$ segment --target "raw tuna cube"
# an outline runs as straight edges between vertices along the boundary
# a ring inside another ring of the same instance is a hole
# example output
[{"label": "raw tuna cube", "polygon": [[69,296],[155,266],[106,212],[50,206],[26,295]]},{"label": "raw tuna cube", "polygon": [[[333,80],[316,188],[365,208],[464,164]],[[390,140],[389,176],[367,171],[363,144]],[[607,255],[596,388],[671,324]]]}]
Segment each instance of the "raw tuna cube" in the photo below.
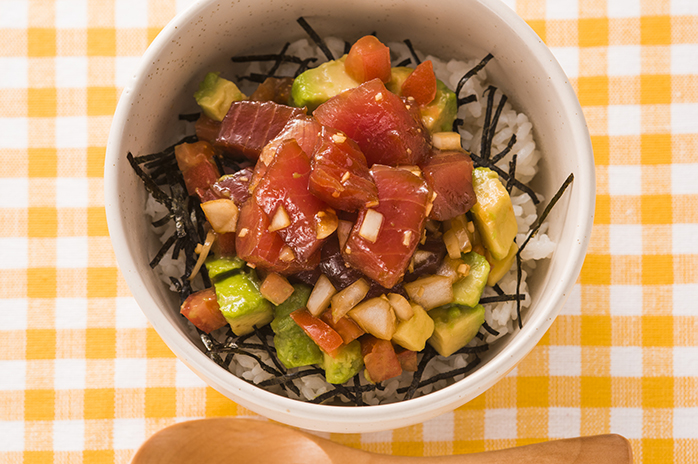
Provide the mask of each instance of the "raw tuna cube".
[{"label": "raw tuna cube", "polygon": [[423,173],[428,185],[437,194],[429,217],[441,221],[451,219],[466,212],[476,203],[476,199],[472,184],[473,163],[470,157],[466,152],[458,151],[434,151],[431,155],[421,166]]},{"label": "raw tuna cube", "polygon": [[308,181],[310,174],[310,159],[294,139],[282,142],[273,161],[267,168],[265,174],[253,192],[253,199],[271,220],[270,227],[278,230],[278,234],[293,251],[296,260],[304,264],[314,255],[319,252],[325,239],[334,229],[327,233],[323,233],[323,225],[333,223],[336,229],[337,218],[335,212],[308,190]]},{"label": "raw tuna cube", "polygon": [[[313,114],[321,124],[343,131],[347,135],[358,144],[365,157],[369,167],[375,164],[394,165],[414,165],[420,163],[429,154],[430,142],[428,133],[421,122],[417,106],[406,104],[401,98],[387,90],[379,79],[373,79],[355,88],[345,91],[320,105]],[[407,105],[415,108],[408,109]]]},{"label": "raw tuna cube", "polygon": [[216,146],[234,155],[241,155],[253,160],[257,159],[263,147],[281,131],[290,119],[302,116],[305,114],[303,109],[289,107],[272,102],[239,101],[233,103],[221,124],[221,129],[215,142]]},{"label": "raw tuna cube", "polygon": [[[344,259],[353,267],[357,269],[386,288],[394,287],[402,277],[421,238],[432,193],[423,179],[407,170],[380,165],[374,165],[370,171],[378,189],[379,203],[378,207],[362,209],[343,250]],[[368,239],[371,229],[367,233],[364,223],[368,215],[380,214],[382,218],[375,240]]]},{"label": "raw tuna cube", "polygon": [[189,195],[196,195],[197,189],[206,190],[211,185],[216,182],[220,175],[213,159],[215,153],[211,144],[205,141],[201,141],[194,143],[184,143],[175,147],[175,155],[179,169],[181,170]]},{"label": "raw tuna cube", "polygon": [[249,187],[253,172],[251,168],[244,168],[232,174],[227,175],[220,177],[206,192],[198,192],[202,202],[223,198],[232,199],[238,207],[243,204],[250,196]]},{"label": "raw tuna cube", "polygon": [[375,184],[369,173],[365,157],[356,143],[340,131],[323,127],[318,145],[315,150],[311,164],[312,168],[309,181],[309,188],[312,193],[334,208],[346,211],[357,211],[362,207],[377,204],[378,194]]}]

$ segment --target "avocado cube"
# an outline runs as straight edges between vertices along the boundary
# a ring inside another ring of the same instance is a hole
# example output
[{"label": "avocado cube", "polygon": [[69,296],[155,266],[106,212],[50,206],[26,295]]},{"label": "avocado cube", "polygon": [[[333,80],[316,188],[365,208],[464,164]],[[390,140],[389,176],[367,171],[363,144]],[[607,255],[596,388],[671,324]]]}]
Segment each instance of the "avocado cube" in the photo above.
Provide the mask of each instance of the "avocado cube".
[{"label": "avocado cube", "polygon": [[469,266],[470,270],[466,276],[456,281],[453,285],[454,303],[457,304],[473,307],[478,304],[480,298],[488,279],[490,271],[490,265],[485,257],[475,252],[471,251],[462,255],[461,259],[463,263]]},{"label": "avocado cube", "polygon": [[412,307],[414,314],[411,318],[398,324],[397,329],[392,338],[393,342],[411,351],[420,351],[424,349],[427,339],[432,335],[434,328],[434,323],[425,310],[421,306],[413,304]]},{"label": "avocado cube", "polygon": [[311,112],[318,106],[332,97],[346,90],[357,87],[361,84],[346,73],[345,66],[346,54],[339,59],[326,62],[315,68],[310,69],[302,73],[294,79],[291,91],[291,101],[293,106],[302,107],[307,107]]},{"label": "avocado cube", "polygon": [[223,120],[233,102],[244,100],[246,97],[233,82],[219,77],[219,72],[209,72],[199,86],[199,90],[194,93],[194,97],[197,103],[202,109],[206,116],[219,122]]},{"label": "avocado cube", "polygon": [[281,304],[274,308],[274,318],[270,324],[275,334],[274,339],[274,344],[277,352],[277,356],[285,367],[290,368],[322,363],[323,355],[320,349],[290,316],[293,311],[306,306],[311,290],[309,286],[297,283],[294,287],[294,293]]},{"label": "avocado cube", "polygon": [[482,305],[478,305],[473,308],[465,306],[454,305],[454,306],[435,308],[427,314],[434,320],[434,332],[427,342],[442,356],[449,356],[465,346],[476,336],[485,319],[485,309]]},{"label": "avocado cube", "polygon": [[501,260],[495,260],[487,250],[485,255],[490,265],[490,271],[487,280],[487,286],[494,286],[511,268],[519,248],[516,243],[512,242],[509,252],[505,258]]},{"label": "avocado cube", "polygon": [[210,278],[215,281],[219,276],[224,278],[224,274],[232,273],[241,269],[245,266],[245,262],[241,259],[237,257],[214,257],[212,256],[206,259],[205,264],[206,269]]},{"label": "avocado cube", "polygon": [[487,168],[481,168],[473,169],[472,176],[472,182],[477,201],[471,209],[475,224],[486,248],[496,260],[502,260],[508,255],[512,243],[518,231],[518,227],[510,196],[499,179],[497,173]]},{"label": "avocado cube", "polygon": [[327,381],[332,384],[343,384],[360,372],[364,365],[360,341],[355,340],[350,343],[341,346],[331,354],[324,353],[322,366],[325,371],[325,376]]},{"label": "avocado cube", "polygon": [[255,272],[242,272],[227,276],[223,278],[214,284],[217,299],[222,313],[235,335],[242,335],[252,332],[255,326],[261,327],[269,323],[273,317],[272,304],[262,296],[259,290],[260,284]]}]

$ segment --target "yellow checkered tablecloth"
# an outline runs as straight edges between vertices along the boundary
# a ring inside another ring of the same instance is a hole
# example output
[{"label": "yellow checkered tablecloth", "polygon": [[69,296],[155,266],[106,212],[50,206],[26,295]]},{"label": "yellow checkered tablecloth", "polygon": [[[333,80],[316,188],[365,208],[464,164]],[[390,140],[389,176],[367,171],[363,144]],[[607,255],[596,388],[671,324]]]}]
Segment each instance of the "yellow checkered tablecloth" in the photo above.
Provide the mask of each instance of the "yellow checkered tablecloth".
[{"label": "yellow checkered tablecloth", "polygon": [[[431,455],[481,451],[563,437],[614,432],[629,437],[638,463],[698,462],[698,0],[506,0],[552,48],[577,91],[589,125],[597,165],[597,210],[589,252],[575,290],[547,335],[518,368],[483,395],[455,411],[419,425],[381,433],[330,436],[336,441],[376,452],[411,455]],[[141,314],[116,267],[106,225],[103,198],[103,165],[107,135],[119,93],[152,38],[189,0],[0,0],[0,321],[0,463],[127,462],[145,437],[174,422],[191,418],[252,414],[210,389],[176,360]]]}]

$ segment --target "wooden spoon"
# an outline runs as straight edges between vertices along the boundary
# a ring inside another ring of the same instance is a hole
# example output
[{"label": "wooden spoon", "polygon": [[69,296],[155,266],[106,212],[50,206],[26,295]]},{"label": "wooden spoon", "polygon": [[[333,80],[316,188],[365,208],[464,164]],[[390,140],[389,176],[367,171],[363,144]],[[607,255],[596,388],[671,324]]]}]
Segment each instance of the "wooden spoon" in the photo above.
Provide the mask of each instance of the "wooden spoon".
[{"label": "wooden spoon", "polygon": [[259,420],[232,418],[217,418],[190,421],[176,424],[159,431],[143,444],[134,457],[132,464],[176,464],[185,463],[228,464],[243,463],[266,464],[491,464],[515,463],[520,464],[632,464],[632,452],[628,440],[618,435],[603,435],[559,440],[496,451],[453,456],[431,457],[406,457],[376,454],[347,447],[322,438],[287,427]]}]

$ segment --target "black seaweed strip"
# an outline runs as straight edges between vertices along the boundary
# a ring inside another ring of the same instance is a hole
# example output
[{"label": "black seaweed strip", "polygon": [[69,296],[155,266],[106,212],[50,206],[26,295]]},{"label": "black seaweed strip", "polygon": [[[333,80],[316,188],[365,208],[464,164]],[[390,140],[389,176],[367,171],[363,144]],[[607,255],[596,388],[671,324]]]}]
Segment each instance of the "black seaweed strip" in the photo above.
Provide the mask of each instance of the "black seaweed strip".
[{"label": "black seaweed strip", "polygon": [[158,228],[156,227],[160,227],[164,225],[172,219],[172,218],[171,214],[167,214],[160,219],[159,219],[152,222],[151,223],[152,226]]},{"label": "black seaweed strip", "polygon": [[330,61],[334,60],[334,57],[324,41],[314,30],[302,16],[297,19],[298,24],[304,29],[309,36],[316,44]]},{"label": "black seaweed strip", "polygon": [[489,348],[489,344],[482,344],[484,345],[472,346],[466,346],[453,353],[454,354],[474,354],[486,352]]},{"label": "black seaweed strip", "polygon": [[304,377],[312,375],[322,374],[325,372],[321,369],[317,368],[312,368],[310,369],[297,371],[292,373],[285,373],[274,378],[265,380],[259,383],[259,386],[265,386],[282,385],[290,383],[294,380]]},{"label": "black seaweed strip", "polygon": [[315,404],[319,404],[329,399],[342,395],[343,394],[336,389],[333,389],[318,396],[309,401],[311,403]]},{"label": "black seaweed strip", "polygon": [[[473,153],[470,153],[471,158],[476,165],[476,167],[487,167],[496,172],[506,181],[510,180],[508,173],[491,162],[491,160],[485,160],[479,156]],[[521,190],[525,193],[529,195],[534,204],[539,205],[540,201],[534,191],[529,187],[514,178],[510,182],[514,182],[515,186]]]},{"label": "black seaweed strip", "polygon": [[364,404],[363,400],[363,396],[361,388],[362,387],[360,377],[361,376],[357,373],[352,379],[353,383],[354,392],[356,400],[356,405],[359,406],[363,406]]},{"label": "black seaweed strip", "polygon": [[265,79],[266,81],[267,76],[262,74],[254,73],[249,74],[251,75],[243,76],[237,76],[238,80],[247,80],[256,83],[260,84],[264,82]]},{"label": "black seaweed strip", "polygon": [[[415,394],[419,387],[420,381],[426,367],[430,360],[434,358],[436,354],[435,350],[430,345],[426,345],[426,346],[421,359],[418,365],[417,371],[413,375],[412,381],[409,387],[406,388],[405,393],[404,400],[411,399]],[[402,393],[401,391],[398,392]]]},{"label": "black seaweed strip", "polygon": [[460,92],[467,81],[485,67],[488,62],[493,58],[493,54],[489,54],[483,58],[479,63],[465,74],[459,81],[456,88],[455,92],[456,96],[460,95]]},{"label": "black seaweed strip", "polygon": [[294,79],[296,77],[309,68],[309,64],[314,62],[318,60],[315,58],[307,58],[300,64],[294,75]]},{"label": "black seaweed strip", "polygon": [[480,359],[476,357],[476,359],[462,368],[456,369],[438,374],[430,378],[419,383],[417,389],[422,388],[426,386],[437,382],[442,380],[451,379],[459,375],[466,374],[474,369],[480,363]]},{"label": "black seaweed strip", "polygon": [[296,56],[292,55],[286,55],[284,54],[289,44],[287,43],[281,53],[277,54],[268,54],[252,55],[236,56],[231,58],[232,61],[237,63],[258,62],[262,61],[287,62],[299,64],[304,60]]},{"label": "black seaweed strip", "polygon": [[[273,77],[278,69],[282,62],[281,58],[278,58],[268,72],[269,77]],[[290,42],[286,42],[283,47],[279,55],[280,57],[284,56],[285,53],[290,45]]]},{"label": "black seaweed strip", "polygon": [[467,96],[462,98],[458,98],[457,101],[457,106],[459,107],[465,104],[466,104],[477,101],[477,96],[475,95],[469,95]]},{"label": "black seaweed strip", "polygon": [[528,243],[532,236],[536,234],[554,206],[565,192],[569,185],[573,182],[574,178],[573,172],[566,179],[552,198],[542,213],[531,228],[529,234],[519,249],[517,256],[518,256]]},{"label": "black seaweed strip", "polygon": [[221,176],[224,174],[224,165],[221,156],[214,156],[213,158],[217,168]]},{"label": "black seaweed strip", "polygon": [[412,59],[411,58],[407,58],[395,65],[397,67],[403,67],[409,65],[412,61]]},{"label": "black seaweed strip", "polygon": [[[517,276],[517,281],[516,290],[517,294],[520,294],[520,287],[522,275],[521,268],[521,258],[519,253],[516,254]],[[521,317],[521,301],[517,298],[516,304],[517,314],[517,318],[519,329],[523,328]]]},{"label": "black seaweed strip", "polygon": [[198,120],[201,114],[200,112],[198,113],[180,114],[178,115],[178,119],[190,122],[194,122]]},{"label": "black seaweed strip", "polygon": [[490,127],[492,123],[492,110],[494,106],[494,99],[496,91],[496,87],[490,85],[485,91],[487,94],[487,101],[485,117],[483,129],[482,131],[480,155],[484,160],[489,160],[491,141],[489,138],[490,131]]},{"label": "black seaweed strip", "polygon": [[216,349],[216,353],[234,353],[237,355],[241,355],[250,357],[257,361],[262,369],[267,372],[275,376],[282,376],[283,374],[268,364],[264,363],[260,356],[243,349],[239,348],[225,347],[220,347]]},{"label": "black seaweed strip", "polygon": [[277,369],[281,372],[285,374],[287,369],[282,365],[278,359],[276,354],[276,350],[271,348],[267,341],[266,336],[262,334],[260,330],[259,330],[256,325],[252,327],[254,332],[260,340],[262,344],[264,349],[268,354],[272,360]]},{"label": "black seaweed strip", "polygon": [[522,300],[525,299],[523,295],[510,295],[501,295],[489,297],[484,297],[479,300],[479,304],[485,304],[501,302]]},{"label": "black seaweed strip", "polygon": [[496,336],[499,335],[499,332],[494,329],[485,321],[484,321],[482,325],[483,329],[485,330],[492,335]]},{"label": "black seaweed strip", "polygon": [[173,200],[167,195],[156,185],[151,177],[141,169],[139,165],[135,161],[133,155],[129,152],[127,155],[127,159],[136,173],[138,177],[140,177],[144,184],[147,191],[153,196],[155,200],[168,207],[172,211]]},{"label": "black seaweed strip", "polygon": [[499,101],[498,105],[490,125],[489,131],[487,139],[487,158],[489,159],[491,155],[492,144],[503,108],[507,100],[507,95],[502,94]]},{"label": "black seaweed strip", "polygon": [[458,128],[464,124],[464,120],[460,118],[456,118],[454,121],[452,128],[453,133],[454,132],[458,132]]},{"label": "black seaweed strip", "polygon": [[177,239],[176,233],[173,233],[163,244],[153,259],[148,263],[153,270],[159,263],[166,253],[175,242]]},{"label": "black seaweed strip", "polygon": [[185,238],[179,238],[175,243],[173,248],[172,257],[173,260],[177,260],[179,257],[179,253],[183,247],[185,242]]},{"label": "black seaweed strip", "polygon": [[505,293],[498,284],[496,284],[491,288],[499,295],[504,295]]},{"label": "black seaweed strip", "polygon": [[410,40],[406,38],[403,42],[406,44],[414,60],[417,65],[421,64],[421,61],[416,52]]},{"label": "black seaweed strip", "polygon": [[147,162],[143,165],[144,169],[150,170],[157,167],[164,165],[176,164],[176,159],[174,155],[174,151],[169,153],[163,154],[159,157],[153,160]]},{"label": "black seaweed strip", "polygon": [[507,182],[506,189],[509,194],[511,194],[511,192],[514,186],[514,183],[510,181],[515,178],[517,163],[517,154],[514,154],[511,159],[509,163],[509,181]]},{"label": "black seaweed strip", "polygon": [[345,39],[344,44],[344,48],[343,52],[344,54],[348,54],[351,49],[351,44],[347,41]]},{"label": "black seaweed strip", "polygon": [[506,156],[511,150],[517,139],[515,134],[513,134],[510,139],[506,147],[499,153],[493,157],[491,158],[491,162],[494,164],[498,162]]}]

